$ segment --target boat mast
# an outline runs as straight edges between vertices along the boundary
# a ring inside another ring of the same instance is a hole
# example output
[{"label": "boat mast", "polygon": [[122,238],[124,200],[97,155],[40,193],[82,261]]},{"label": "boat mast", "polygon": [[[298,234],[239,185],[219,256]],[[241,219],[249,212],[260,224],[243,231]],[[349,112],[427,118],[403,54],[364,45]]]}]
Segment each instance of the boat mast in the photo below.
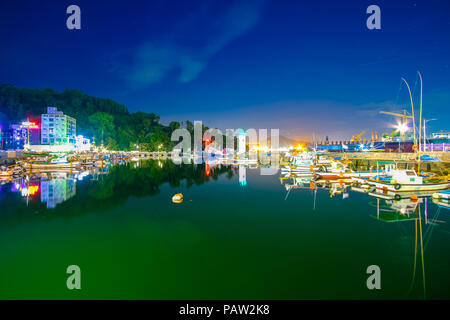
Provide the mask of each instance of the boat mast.
[{"label": "boat mast", "polygon": [[414,109],[412,96],[411,92],[410,87],[405,78],[402,77],[402,79],[405,83],[407,87],[409,93],[411,106],[412,110],[413,129],[414,141],[414,145],[416,145],[416,139],[415,126],[415,122]]},{"label": "boat mast", "polygon": [[422,77],[420,72],[418,70],[418,73],[420,80],[421,87],[420,92],[420,113],[419,118],[420,116],[419,123],[419,144],[417,152],[418,152],[418,172],[420,172],[420,165],[421,141],[421,135],[422,117],[422,102],[423,86],[423,82]]}]

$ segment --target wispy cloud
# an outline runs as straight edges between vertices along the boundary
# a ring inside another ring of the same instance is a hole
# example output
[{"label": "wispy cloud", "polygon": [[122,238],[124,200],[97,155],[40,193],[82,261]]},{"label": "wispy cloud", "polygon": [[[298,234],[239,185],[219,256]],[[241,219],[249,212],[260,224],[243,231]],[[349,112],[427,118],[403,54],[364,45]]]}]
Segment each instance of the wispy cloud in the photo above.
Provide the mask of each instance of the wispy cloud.
[{"label": "wispy cloud", "polygon": [[[147,41],[139,46],[135,52],[131,64],[120,68],[120,72],[131,88],[142,88],[161,81],[169,75],[173,75],[178,82],[185,83],[193,80],[203,71],[212,57],[235,39],[246,33],[256,26],[261,16],[264,5],[264,0],[252,0],[232,3],[217,12],[211,8],[209,4],[202,5],[178,24],[164,42]],[[185,36],[192,38],[192,42],[186,41]]]}]

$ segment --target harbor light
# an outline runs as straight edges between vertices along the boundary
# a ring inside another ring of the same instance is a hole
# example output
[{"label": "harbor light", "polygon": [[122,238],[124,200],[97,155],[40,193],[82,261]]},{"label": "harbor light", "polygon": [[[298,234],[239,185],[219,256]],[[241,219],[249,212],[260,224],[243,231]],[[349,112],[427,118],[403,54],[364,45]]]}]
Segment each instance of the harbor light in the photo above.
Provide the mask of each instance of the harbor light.
[{"label": "harbor light", "polygon": [[406,124],[400,123],[402,124],[398,124],[397,127],[396,127],[399,132],[404,133],[407,131],[408,131],[408,126]]}]

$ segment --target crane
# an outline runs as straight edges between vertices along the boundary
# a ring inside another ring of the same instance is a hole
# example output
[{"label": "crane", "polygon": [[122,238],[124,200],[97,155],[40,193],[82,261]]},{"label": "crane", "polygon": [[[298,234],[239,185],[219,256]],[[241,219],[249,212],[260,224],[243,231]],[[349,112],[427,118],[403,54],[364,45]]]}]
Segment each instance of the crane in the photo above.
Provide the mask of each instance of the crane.
[{"label": "crane", "polygon": [[368,130],[365,130],[356,135],[352,136],[353,137],[349,140],[352,142],[359,141],[361,140],[361,136]]},{"label": "crane", "polygon": [[372,142],[378,141],[379,137],[378,139],[378,133],[377,131],[373,132],[372,130],[371,134],[372,138]]}]

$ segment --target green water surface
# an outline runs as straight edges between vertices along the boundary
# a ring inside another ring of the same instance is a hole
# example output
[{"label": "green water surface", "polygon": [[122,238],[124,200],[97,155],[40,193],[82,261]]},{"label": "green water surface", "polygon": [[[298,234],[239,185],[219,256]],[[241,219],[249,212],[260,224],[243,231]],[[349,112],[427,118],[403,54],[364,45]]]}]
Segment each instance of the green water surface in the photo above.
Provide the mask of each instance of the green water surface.
[{"label": "green water surface", "polygon": [[[105,174],[92,174],[79,179],[74,175],[55,179],[61,182],[28,181],[27,185],[39,185],[39,190],[33,195],[21,195],[19,182],[1,184],[0,201],[0,299],[410,299],[450,299],[450,243],[449,210],[435,205],[430,198],[420,200],[421,216],[420,224],[417,215],[407,216],[389,209],[389,205],[365,194],[348,191],[348,198],[338,195],[331,197],[328,190],[294,189],[287,193],[279,175],[261,175],[258,168],[227,166],[181,165],[150,160],[114,166]],[[69,290],[66,286],[68,265],[78,265],[81,270],[81,290]],[[381,272],[381,290],[368,290],[366,268],[371,265],[379,265]],[[184,193],[184,203],[176,204],[170,200],[178,192]],[[418,248],[414,273],[416,226]],[[422,233],[423,256],[420,249],[420,226]],[[377,203],[382,206],[377,216]]]}]

